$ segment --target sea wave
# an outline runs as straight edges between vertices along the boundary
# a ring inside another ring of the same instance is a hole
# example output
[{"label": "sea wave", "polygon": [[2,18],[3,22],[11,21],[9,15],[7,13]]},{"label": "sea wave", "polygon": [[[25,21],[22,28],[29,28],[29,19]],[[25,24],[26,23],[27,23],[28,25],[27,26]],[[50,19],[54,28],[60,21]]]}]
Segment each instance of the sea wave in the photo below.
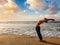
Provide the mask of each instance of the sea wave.
[{"label": "sea wave", "polygon": [[[14,23],[16,22],[10,23],[3,23],[5,24],[1,23],[0,24],[0,34],[14,34],[23,35],[24,34],[33,36],[37,36],[37,34],[35,30],[35,28],[36,22],[31,22],[33,21],[29,22],[22,22]],[[44,37],[46,36],[47,38],[47,36],[50,37],[60,37],[60,23],[45,23],[41,25],[41,32]]]}]

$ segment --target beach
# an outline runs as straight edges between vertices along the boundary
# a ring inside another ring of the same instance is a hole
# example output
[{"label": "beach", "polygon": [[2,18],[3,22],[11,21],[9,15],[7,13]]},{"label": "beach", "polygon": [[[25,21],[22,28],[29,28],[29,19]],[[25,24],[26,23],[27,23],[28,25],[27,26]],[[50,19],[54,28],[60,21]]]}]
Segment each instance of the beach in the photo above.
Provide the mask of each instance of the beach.
[{"label": "beach", "polygon": [[38,37],[36,36],[23,35],[19,35],[11,34],[0,34],[0,45],[60,45],[60,38],[54,37],[44,37],[42,38],[46,41],[43,42],[40,42]]},{"label": "beach", "polygon": [[60,45],[60,23],[46,23],[48,24],[45,23],[41,25],[41,33],[43,37],[44,42],[40,42],[39,38],[37,36],[36,29],[35,31],[35,26],[36,22],[32,21],[33,22],[26,21],[22,22],[18,21],[19,22],[15,21],[17,22],[12,21],[14,22],[10,21],[12,22],[0,22],[0,45]]}]

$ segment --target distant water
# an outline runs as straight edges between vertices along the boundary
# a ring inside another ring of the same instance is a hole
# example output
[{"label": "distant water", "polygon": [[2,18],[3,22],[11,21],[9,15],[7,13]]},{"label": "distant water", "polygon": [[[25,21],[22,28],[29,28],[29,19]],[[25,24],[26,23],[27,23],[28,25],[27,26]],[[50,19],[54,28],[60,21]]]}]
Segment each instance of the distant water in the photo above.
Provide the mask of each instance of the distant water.
[{"label": "distant water", "polygon": [[[37,36],[35,29],[36,21],[7,21],[3,22],[0,22],[0,34],[17,34],[21,35],[24,34],[33,36]],[[60,23],[45,23],[41,25],[41,31],[42,35],[48,37],[46,36],[51,37],[60,37]]]}]

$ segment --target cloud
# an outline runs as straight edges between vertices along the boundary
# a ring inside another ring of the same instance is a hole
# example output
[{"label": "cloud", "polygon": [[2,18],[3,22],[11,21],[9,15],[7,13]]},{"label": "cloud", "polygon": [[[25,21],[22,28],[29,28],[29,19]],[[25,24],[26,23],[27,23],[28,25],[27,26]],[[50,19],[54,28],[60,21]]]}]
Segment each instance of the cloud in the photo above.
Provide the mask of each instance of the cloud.
[{"label": "cloud", "polygon": [[58,8],[56,6],[52,5],[53,6],[49,7],[48,12],[50,14],[56,14],[58,12]]},{"label": "cloud", "polygon": [[60,21],[60,16],[58,15],[42,15],[38,16],[39,19],[38,20],[46,18],[51,19],[55,19],[56,21]]},{"label": "cloud", "polygon": [[0,0],[0,10],[3,10],[5,14],[6,13],[15,13],[18,8],[18,6],[12,1],[14,0]]},{"label": "cloud", "polygon": [[[60,12],[59,8],[60,8],[59,6],[60,2],[59,0],[55,1],[57,0],[51,0],[51,3],[49,4],[48,13],[51,14],[56,14],[59,10]],[[58,2],[58,3],[57,4],[57,2]]]},{"label": "cloud", "polygon": [[47,10],[48,12],[48,14],[55,14],[60,11],[60,0],[27,0],[26,3],[30,4],[29,8],[31,9],[35,9],[36,11],[36,9],[39,10]]},{"label": "cloud", "polygon": [[30,4],[29,8],[34,9],[41,8],[39,9],[45,10],[46,8],[46,2],[45,4],[44,0],[27,0],[26,3]]},{"label": "cloud", "polygon": [[[42,14],[38,15],[33,15],[35,16],[29,15],[23,15],[23,13],[21,12],[13,15],[11,15],[5,14],[7,15],[0,13],[0,21],[38,21],[45,18],[52,18],[56,20],[57,22],[57,20],[60,21],[60,16],[58,15],[40,15]],[[24,10],[24,12],[25,12],[25,11]]]}]

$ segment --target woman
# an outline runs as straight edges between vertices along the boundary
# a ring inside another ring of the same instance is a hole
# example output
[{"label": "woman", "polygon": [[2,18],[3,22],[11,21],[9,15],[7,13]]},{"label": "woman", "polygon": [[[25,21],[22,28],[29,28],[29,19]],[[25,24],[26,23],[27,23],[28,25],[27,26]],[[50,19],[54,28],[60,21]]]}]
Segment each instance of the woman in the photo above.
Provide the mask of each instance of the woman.
[{"label": "woman", "polygon": [[40,29],[40,25],[45,22],[46,22],[46,23],[50,20],[54,21],[54,19],[50,19],[44,18],[44,19],[37,22],[36,27],[36,31],[38,36],[40,40],[40,41],[44,41],[43,40]]}]

